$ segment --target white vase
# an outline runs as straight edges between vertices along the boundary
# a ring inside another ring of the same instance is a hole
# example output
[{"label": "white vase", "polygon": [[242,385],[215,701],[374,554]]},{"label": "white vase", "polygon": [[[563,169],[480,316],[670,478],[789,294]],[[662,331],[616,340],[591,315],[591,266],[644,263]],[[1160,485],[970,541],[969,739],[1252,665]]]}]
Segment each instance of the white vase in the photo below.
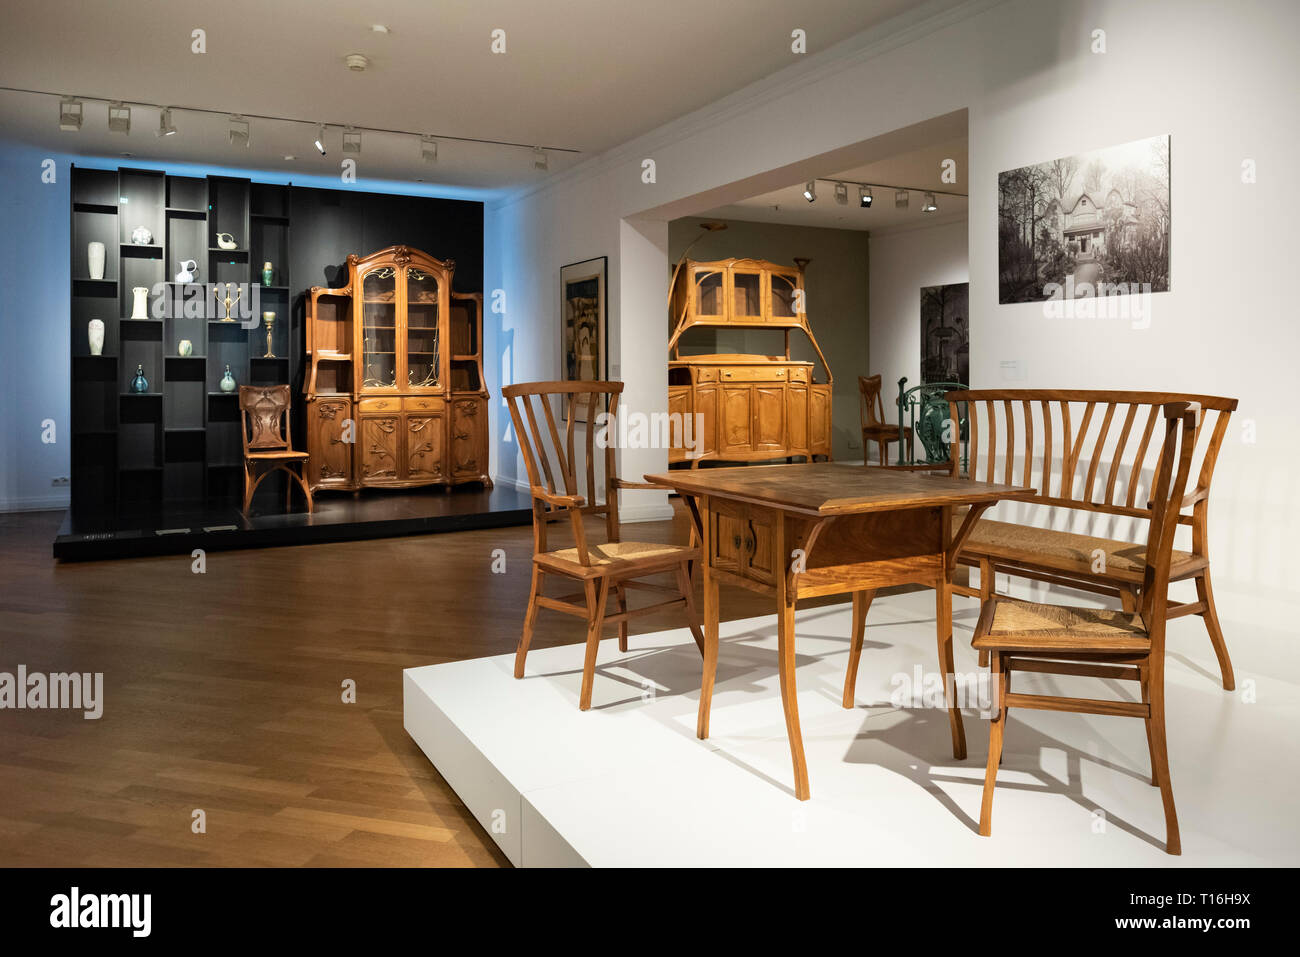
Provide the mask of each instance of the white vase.
[{"label": "white vase", "polygon": [[88,336],[90,352],[92,356],[101,356],[104,342],[105,328],[103,321],[96,319],[91,319],[88,324]]},{"label": "white vase", "polygon": [[132,291],[134,298],[131,319],[147,319],[147,298],[149,291],[149,287],[133,287]]},{"label": "white vase", "polygon": [[105,245],[101,242],[89,242],[87,248],[89,278],[99,280],[104,278],[105,258]]}]

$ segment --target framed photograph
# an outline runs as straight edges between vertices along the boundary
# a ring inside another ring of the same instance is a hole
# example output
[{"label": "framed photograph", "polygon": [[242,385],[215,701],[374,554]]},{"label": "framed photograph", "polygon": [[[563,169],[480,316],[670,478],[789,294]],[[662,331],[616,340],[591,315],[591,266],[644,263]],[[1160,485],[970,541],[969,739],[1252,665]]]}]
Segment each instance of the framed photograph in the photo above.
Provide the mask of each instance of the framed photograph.
[{"label": "framed photograph", "polygon": [[[607,257],[603,256],[563,266],[560,279],[561,297],[562,374],[565,381],[598,381],[607,379],[607,352],[606,347],[607,313],[606,291]],[[580,412],[578,421],[584,421],[585,412]]]},{"label": "framed photograph", "polygon": [[1040,301],[1044,299],[1170,291],[1170,136],[1162,135],[999,173],[998,182],[999,303]]}]

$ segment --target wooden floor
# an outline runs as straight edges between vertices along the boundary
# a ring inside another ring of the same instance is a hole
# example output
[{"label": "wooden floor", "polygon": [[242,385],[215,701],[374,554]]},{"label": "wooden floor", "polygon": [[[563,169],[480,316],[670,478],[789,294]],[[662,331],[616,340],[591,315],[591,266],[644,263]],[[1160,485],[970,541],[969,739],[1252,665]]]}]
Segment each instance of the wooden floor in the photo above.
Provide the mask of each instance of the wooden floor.
[{"label": "wooden floor", "polygon": [[[0,866],[196,865],[355,866],[490,866],[508,863],[402,728],[401,670],[407,667],[511,652],[518,638],[530,579],[531,528],[494,529],[395,539],[207,554],[205,574],[194,574],[189,556],[59,565],[49,555],[62,513],[0,514],[0,672],[104,672],[104,716],[95,722],[73,711],[0,710]],[[532,647],[582,642],[581,621],[543,611]],[[624,538],[685,542],[687,525],[680,507],[674,521],[626,526]],[[727,619],[770,613],[770,601],[723,585],[721,614]],[[682,625],[672,612],[633,621],[634,635]],[[603,662],[618,654],[612,628],[600,651]],[[193,810],[206,813],[206,834],[191,832]],[[341,684],[355,680],[357,702],[343,704]],[[493,550],[505,552],[506,572],[492,573]]]}]

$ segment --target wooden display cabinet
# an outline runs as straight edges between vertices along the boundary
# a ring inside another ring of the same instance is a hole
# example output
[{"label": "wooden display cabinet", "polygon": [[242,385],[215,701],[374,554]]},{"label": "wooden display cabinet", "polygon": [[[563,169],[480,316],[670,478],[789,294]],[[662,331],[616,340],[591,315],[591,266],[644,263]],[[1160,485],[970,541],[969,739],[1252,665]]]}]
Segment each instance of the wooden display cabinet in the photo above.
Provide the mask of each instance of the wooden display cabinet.
[{"label": "wooden display cabinet", "polygon": [[[692,463],[713,459],[746,462],[801,456],[830,458],[832,375],[812,332],[804,308],[804,259],[792,267],[754,259],[730,259],[712,262],[685,261],[674,277],[669,300],[674,326],[669,345],[669,412],[687,416],[699,413],[701,428],[695,456],[680,446],[669,450],[669,464]],[[784,330],[784,354],[780,356],[733,354],[678,356],[681,335],[693,327],[767,328]],[[826,373],[825,382],[816,381],[814,363],[790,359],[790,332],[800,329],[808,336]]]},{"label": "wooden display cabinet", "polygon": [[317,489],[356,490],[365,487],[399,487],[477,482],[489,488],[487,398],[482,369],[482,295],[452,292],[454,264],[399,244],[362,257],[348,256],[349,282],[344,288],[312,287],[307,300],[306,347],[309,364],[305,384],[310,485]]}]

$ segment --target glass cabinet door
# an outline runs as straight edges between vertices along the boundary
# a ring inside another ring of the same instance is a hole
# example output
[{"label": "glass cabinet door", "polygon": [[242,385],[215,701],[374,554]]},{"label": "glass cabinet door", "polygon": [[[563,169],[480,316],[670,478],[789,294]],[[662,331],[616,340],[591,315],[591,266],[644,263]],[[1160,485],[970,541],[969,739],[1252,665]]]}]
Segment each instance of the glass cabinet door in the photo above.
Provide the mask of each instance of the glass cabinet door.
[{"label": "glass cabinet door", "polygon": [[366,272],[361,279],[362,341],[362,390],[397,388],[397,281],[395,267],[381,266]]},{"label": "glass cabinet door", "polygon": [[764,271],[756,267],[734,266],[731,270],[731,293],[732,301],[731,318],[738,321],[762,321],[764,316],[763,307],[763,285]]},{"label": "glass cabinet door", "polygon": [[774,272],[770,274],[769,314],[770,319],[792,319],[797,317],[796,306],[802,307],[802,302],[796,302],[799,287],[799,275],[795,273]]},{"label": "glass cabinet door", "polygon": [[703,317],[721,318],[724,314],[724,273],[719,269],[702,266],[692,268],[692,293],[695,315]]},{"label": "glass cabinet door", "polygon": [[435,389],[440,387],[440,374],[439,305],[440,291],[438,278],[420,267],[406,266],[407,327],[405,347],[406,351],[406,387],[418,389]]}]

